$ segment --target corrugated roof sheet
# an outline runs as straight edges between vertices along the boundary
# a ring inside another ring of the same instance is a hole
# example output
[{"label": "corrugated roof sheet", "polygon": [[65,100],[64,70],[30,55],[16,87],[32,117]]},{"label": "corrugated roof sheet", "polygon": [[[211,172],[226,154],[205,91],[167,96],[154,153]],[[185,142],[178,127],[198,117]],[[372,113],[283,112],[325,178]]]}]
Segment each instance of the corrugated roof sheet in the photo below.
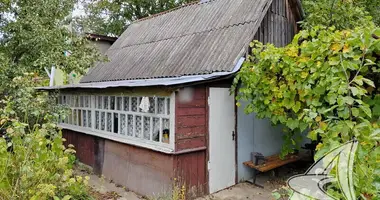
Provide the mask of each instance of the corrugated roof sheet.
[{"label": "corrugated roof sheet", "polygon": [[93,68],[82,79],[80,83],[140,79],[147,79],[202,74],[209,74],[215,72],[228,72],[232,70],[247,48],[249,43],[253,38],[272,0],[212,0],[205,3],[192,4],[185,7],[131,24],[106,53],[110,61],[99,64]]}]

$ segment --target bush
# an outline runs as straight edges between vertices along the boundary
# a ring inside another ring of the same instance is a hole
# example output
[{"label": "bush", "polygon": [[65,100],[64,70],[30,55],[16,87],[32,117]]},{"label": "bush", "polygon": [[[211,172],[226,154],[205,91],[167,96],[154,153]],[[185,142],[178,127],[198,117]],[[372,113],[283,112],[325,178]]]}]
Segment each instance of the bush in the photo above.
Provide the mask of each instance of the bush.
[{"label": "bush", "polygon": [[64,140],[57,125],[58,119],[65,116],[65,109],[56,106],[54,96],[39,93],[32,88],[39,82],[36,82],[33,74],[25,74],[24,78],[18,77],[14,78],[12,82],[7,83],[8,92],[3,94],[0,104],[0,122],[1,134],[5,134],[0,140],[0,199],[92,199],[89,195],[87,187],[88,177],[75,176],[73,172],[73,166],[75,161],[74,150],[71,145],[67,150],[63,144]]},{"label": "bush", "polygon": [[62,137],[60,131],[52,134],[55,129],[55,124],[45,124],[40,127],[36,126],[33,132],[25,134],[25,130],[26,124],[20,123],[15,119],[7,129],[7,133],[11,140],[7,142],[4,138],[0,138],[0,199],[91,199],[87,193],[87,184],[88,178],[83,178],[79,176],[75,177],[72,169],[75,159],[75,150],[71,148],[66,149],[63,144],[64,139]]}]

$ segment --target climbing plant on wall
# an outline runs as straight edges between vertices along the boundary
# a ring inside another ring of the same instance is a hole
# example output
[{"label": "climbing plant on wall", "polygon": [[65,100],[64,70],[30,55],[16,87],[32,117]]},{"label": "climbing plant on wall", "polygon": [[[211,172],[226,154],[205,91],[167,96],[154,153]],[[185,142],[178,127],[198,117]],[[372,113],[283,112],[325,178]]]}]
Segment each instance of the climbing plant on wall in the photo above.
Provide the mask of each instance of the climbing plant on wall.
[{"label": "climbing plant on wall", "polygon": [[277,48],[270,44],[264,45],[256,41],[252,42],[252,53],[237,76],[234,82],[235,87],[240,83],[238,98],[249,102],[245,110],[248,113],[256,112],[258,117],[271,119],[274,124],[284,124],[287,130],[284,138],[283,155],[293,152],[294,148],[299,148],[301,132],[308,132],[309,139],[316,140],[319,136],[322,141],[318,144],[315,159],[319,158],[332,149],[355,138],[360,142],[358,150],[355,174],[355,184],[358,194],[373,197],[378,195],[380,179],[379,175],[380,137],[379,121],[380,113],[380,28],[371,25],[367,27],[340,31],[332,28],[318,27],[302,31],[296,35],[292,43],[284,48]]}]

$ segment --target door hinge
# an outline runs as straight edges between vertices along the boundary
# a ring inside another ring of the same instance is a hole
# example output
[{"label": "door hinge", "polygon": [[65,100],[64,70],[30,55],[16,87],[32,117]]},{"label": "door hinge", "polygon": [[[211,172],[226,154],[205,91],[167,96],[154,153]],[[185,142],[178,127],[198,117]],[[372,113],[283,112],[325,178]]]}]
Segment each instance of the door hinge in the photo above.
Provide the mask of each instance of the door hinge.
[{"label": "door hinge", "polygon": [[232,131],[232,139],[234,142],[235,138],[235,131]]}]

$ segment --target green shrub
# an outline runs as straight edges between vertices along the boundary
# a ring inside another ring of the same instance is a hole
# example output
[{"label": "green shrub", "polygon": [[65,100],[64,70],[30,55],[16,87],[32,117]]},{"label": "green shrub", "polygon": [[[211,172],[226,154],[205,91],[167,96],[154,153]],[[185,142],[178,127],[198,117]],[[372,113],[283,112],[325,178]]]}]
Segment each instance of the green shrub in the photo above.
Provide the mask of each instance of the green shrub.
[{"label": "green shrub", "polygon": [[73,169],[75,159],[74,155],[75,151],[69,144],[69,148],[65,148],[61,132],[57,126],[58,119],[64,117],[66,112],[65,109],[56,105],[54,95],[49,95],[38,92],[33,87],[39,83],[35,81],[34,74],[24,74],[24,77],[16,77],[12,81],[7,83],[7,92],[1,96],[0,105],[0,124],[1,132],[6,134],[8,138],[0,137],[0,199],[20,199],[24,200],[29,199],[66,199],[92,199],[89,195],[87,187],[88,177],[75,176]]},{"label": "green shrub", "polygon": [[[33,132],[25,134],[25,130],[26,124],[21,123],[14,119],[7,129],[7,134],[11,137],[11,141],[7,141],[3,138],[0,139],[0,199],[92,199],[88,194],[87,187],[88,177],[74,176],[73,172],[74,156],[75,150],[71,148],[65,148],[63,144],[64,139],[62,137],[60,131],[56,132],[52,134],[55,129],[55,124],[45,124],[41,126],[36,126]],[[10,146],[14,148],[10,152]]]}]

